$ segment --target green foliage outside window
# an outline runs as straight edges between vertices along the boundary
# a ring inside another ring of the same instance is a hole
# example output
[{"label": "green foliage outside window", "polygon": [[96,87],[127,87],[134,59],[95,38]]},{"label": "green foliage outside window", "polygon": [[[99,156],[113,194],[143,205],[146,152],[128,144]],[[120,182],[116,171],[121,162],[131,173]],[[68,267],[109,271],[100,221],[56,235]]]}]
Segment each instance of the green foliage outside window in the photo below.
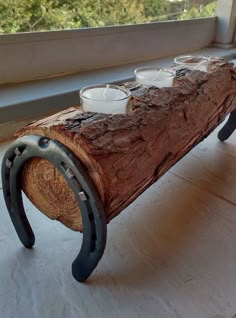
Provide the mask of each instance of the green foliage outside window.
[{"label": "green foliage outside window", "polygon": [[[133,24],[176,19],[184,19],[200,17],[211,16],[215,14],[216,1],[206,0],[185,0],[181,1],[155,0],[0,0],[0,33],[30,32],[35,31],[55,30],[91,27],[99,27],[111,25]],[[186,9],[186,5],[190,6]]]}]

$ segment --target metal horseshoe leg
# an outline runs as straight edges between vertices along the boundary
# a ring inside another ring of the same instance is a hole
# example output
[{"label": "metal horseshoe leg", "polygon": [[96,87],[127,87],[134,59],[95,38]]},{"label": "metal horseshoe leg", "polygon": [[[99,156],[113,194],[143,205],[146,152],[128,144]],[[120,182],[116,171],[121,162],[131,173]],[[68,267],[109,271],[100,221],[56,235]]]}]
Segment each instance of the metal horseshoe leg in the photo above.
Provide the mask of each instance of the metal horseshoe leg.
[{"label": "metal horseshoe leg", "polygon": [[84,166],[78,158],[66,147],[58,141],[36,135],[29,135],[17,139],[9,148],[4,157],[2,165],[2,175],[3,191],[5,200],[10,217],[20,240],[26,248],[31,248],[35,242],[35,237],[26,215],[25,212],[22,199],[21,178],[22,169],[26,161],[35,157],[41,157],[51,162],[60,172],[64,177],[72,190],[78,203],[81,212],[83,225],[83,239],[79,254],[74,261],[72,265],[72,274],[77,281],[82,282],[86,280],[96,267],[102,256],[106,245],[107,228],[105,216],[102,203],[95,187],[89,177]]}]

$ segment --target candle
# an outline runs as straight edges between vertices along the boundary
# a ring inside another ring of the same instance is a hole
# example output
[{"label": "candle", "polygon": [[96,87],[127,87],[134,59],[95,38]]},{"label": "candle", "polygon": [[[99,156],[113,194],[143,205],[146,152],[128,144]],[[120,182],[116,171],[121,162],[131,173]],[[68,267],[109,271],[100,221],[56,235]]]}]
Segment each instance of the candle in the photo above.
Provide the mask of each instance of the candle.
[{"label": "candle", "polygon": [[166,69],[162,69],[158,67],[142,67],[135,70],[135,78],[136,82],[146,85],[149,85],[159,87],[159,88],[164,87],[171,87],[173,84],[174,73],[170,70]]},{"label": "candle", "polygon": [[236,66],[236,59],[232,59],[228,61],[228,63],[232,63],[234,66],[235,68]]},{"label": "candle", "polygon": [[184,68],[186,68],[190,70],[197,70],[201,71],[206,72],[208,71],[208,67],[210,59],[210,58],[202,56],[194,56],[188,55],[190,56],[179,56],[174,59],[175,64],[177,65],[177,69]]},{"label": "candle", "polygon": [[80,96],[82,104],[82,107],[84,111],[96,112],[109,114],[113,114],[126,113],[128,101],[130,96],[130,92],[128,89],[115,85],[103,84],[105,85],[96,85],[88,87],[83,88],[80,92]]}]

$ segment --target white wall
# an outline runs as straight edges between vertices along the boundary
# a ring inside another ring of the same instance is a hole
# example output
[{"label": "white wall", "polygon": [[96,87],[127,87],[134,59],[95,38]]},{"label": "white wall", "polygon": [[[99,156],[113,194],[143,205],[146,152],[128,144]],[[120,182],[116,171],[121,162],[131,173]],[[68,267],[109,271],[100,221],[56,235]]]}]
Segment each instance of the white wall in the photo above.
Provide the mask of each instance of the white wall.
[{"label": "white wall", "polygon": [[217,17],[216,34],[216,43],[223,47],[231,46],[235,46],[234,41],[235,28],[236,16],[236,0],[218,0],[217,3],[217,8],[216,13]]}]

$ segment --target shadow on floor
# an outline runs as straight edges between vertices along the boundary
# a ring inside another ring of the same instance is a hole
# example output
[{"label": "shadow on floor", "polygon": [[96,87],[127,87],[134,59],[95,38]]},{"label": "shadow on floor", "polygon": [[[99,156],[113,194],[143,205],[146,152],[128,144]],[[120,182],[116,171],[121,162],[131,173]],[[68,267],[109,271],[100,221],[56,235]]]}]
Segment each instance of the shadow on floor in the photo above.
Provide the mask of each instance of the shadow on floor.
[{"label": "shadow on floor", "polygon": [[[119,231],[111,233],[113,242],[117,242],[117,248],[122,245],[126,246],[126,253],[131,256],[125,256],[126,264],[121,269],[112,271],[112,265],[106,274],[105,268],[101,274],[100,268],[88,279],[88,284],[95,285],[114,285],[114,280],[117,285],[127,285],[130,287],[139,287],[144,284],[148,284],[154,280],[158,280],[158,276],[163,273],[163,268],[169,261],[171,257],[171,265],[174,266],[175,258],[178,257],[191,242],[192,235],[201,234],[201,230],[202,222],[210,222],[215,208],[218,204],[219,200],[225,204],[233,204],[232,208],[236,209],[233,202],[229,202],[217,194],[222,191],[223,183],[232,172],[229,168],[235,169],[236,167],[232,167],[232,161],[226,152],[236,152],[236,146],[229,144],[221,145],[226,151],[219,154],[217,166],[214,169],[214,174],[209,174],[207,179],[202,178],[202,170],[201,165],[197,168],[192,166],[193,172],[191,178],[198,180],[197,184],[186,182],[183,183],[174,181],[178,188],[174,190],[175,194],[172,196],[173,186],[164,184],[164,189],[160,189],[164,195],[163,199],[165,202],[160,206],[168,208],[166,211],[160,211],[158,206],[155,206],[154,201],[145,200],[145,207],[136,202],[129,207],[124,213],[129,213],[129,209],[143,208],[142,213],[138,212],[138,217],[125,224],[127,235],[120,235]],[[140,249],[141,256],[135,257],[132,244],[136,244],[136,249]],[[236,172],[234,177],[231,181],[232,188],[236,181]],[[132,239],[132,243],[127,242],[130,233]],[[222,253],[225,251],[219,251],[219,257],[225,257]],[[215,176],[218,176],[219,182],[215,182]],[[211,191],[206,191],[211,183]],[[152,187],[152,195],[155,195],[155,192]],[[137,233],[133,238],[131,233]],[[205,216],[204,221],[202,217],[203,212]],[[149,264],[144,265],[148,260]],[[110,238],[108,234],[108,244]],[[211,271],[209,267],[206,271]],[[214,237],[212,243],[214,245]],[[111,263],[115,263],[114,259]]]}]

